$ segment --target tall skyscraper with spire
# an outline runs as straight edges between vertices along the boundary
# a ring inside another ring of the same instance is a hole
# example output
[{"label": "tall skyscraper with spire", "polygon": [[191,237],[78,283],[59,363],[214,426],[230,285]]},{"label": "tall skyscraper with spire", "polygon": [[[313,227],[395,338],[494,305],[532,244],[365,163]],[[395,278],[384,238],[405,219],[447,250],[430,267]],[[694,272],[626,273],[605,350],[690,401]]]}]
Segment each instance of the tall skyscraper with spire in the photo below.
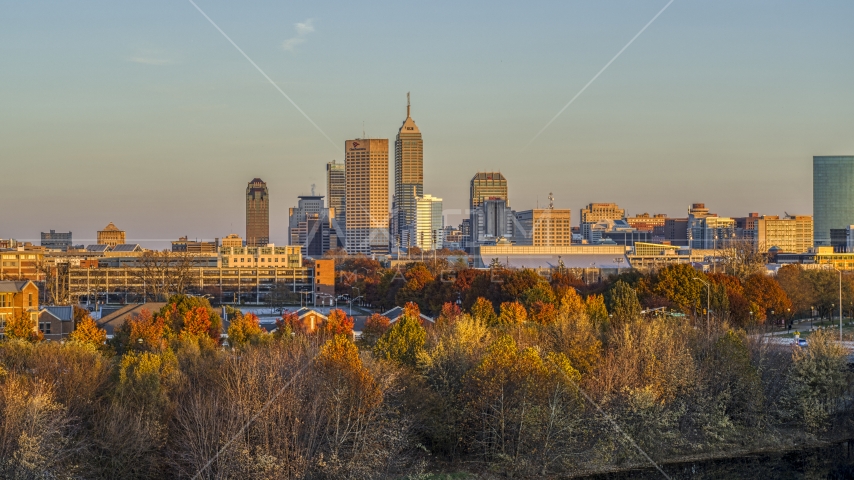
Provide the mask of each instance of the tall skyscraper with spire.
[{"label": "tall skyscraper with spire", "polygon": [[419,129],[411,117],[411,108],[409,94],[407,92],[407,116],[399,130],[395,143],[395,188],[394,192],[395,208],[392,229],[393,227],[394,242],[400,242],[402,231],[412,226],[416,220],[417,204],[417,198],[423,196],[423,140]]},{"label": "tall skyscraper with spire", "polygon": [[269,242],[269,205],[268,190],[266,184],[260,178],[256,178],[249,182],[246,191],[246,245],[254,247],[257,246],[266,246]]}]

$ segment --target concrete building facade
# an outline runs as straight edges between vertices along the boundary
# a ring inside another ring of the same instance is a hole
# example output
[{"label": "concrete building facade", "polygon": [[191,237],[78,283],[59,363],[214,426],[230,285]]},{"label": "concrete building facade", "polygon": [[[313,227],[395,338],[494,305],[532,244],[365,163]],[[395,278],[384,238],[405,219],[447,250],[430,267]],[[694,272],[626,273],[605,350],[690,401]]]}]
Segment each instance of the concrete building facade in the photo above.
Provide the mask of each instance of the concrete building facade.
[{"label": "concrete building facade", "polygon": [[351,254],[389,254],[389,194],[388,183],[389,161],[389,147],[387,139],[354,139],[345,141],[346,217],[346,251]]},{"label": "concrete building facade", "polygon": [[603,220],[622,220],[625,216],[625,210],[621,208],[615,203],[591,203],[580,210],[580,232],[583,238],[587,239],[590,235],[590,228],[595,224]]},{"label": "concrete building facade", "polygon": [[787,216],[783,218],[776,216],[762,216],[756,220],[754,227],[754,241],[757,248],[761,251],[766,251],[772,248],[777,248],[779,252],[792,253],[800,253],[809,251],[814,245],[814,231],[813,218],[809,216]]},{"label": "concrete building facade", "polygon": [[571,246],[572,240],[571,210],[547,208],[527,210],[515,213],[516,224],[514,228],[514,240],[517,245],[527,245],[549,247],[556,247]]}]

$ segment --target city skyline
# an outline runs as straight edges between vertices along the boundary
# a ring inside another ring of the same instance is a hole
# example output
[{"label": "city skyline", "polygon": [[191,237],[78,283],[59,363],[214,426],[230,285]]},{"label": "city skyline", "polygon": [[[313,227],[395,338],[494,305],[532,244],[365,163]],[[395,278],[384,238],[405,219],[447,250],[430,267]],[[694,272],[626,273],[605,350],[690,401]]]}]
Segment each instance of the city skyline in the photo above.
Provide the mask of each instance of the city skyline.
[{"label": "city skyline", "polygon": [[[691,203],[704,202],[721,215],[738,216],[748,212],[812,214],[811,157],[854,153],[847,105],[852,103],[851,32],[842,27],[854,6],[840,1],[808,6],[722,2],[710,5],[675,2],[529,147],[524,146],[667,2],[603,5],[574,4],[525,7],[507,5],[471,26],[443,15],[442,5],[432,6],[404,30],[412,40],[396,46],[384,35],[359,34],[356,38],[382,56],[397,55],[395,61],[379,61],[365,78],[318,82],[352,60],[332,55],[355,30],[351,23],[378,22],[349,7],[299,6],[292,12],[268,3],[250,11],[217,3],[198,4],[337,144],[366,130],[368,137],[391,138],[399,125],[402,94],[410,90],[430,146],[424,158],[425,191],[444,199],[445,210],[466,209],[469,178],[478,171],[502,171],[510,182],[510,203],[517,211],[542,206],[551,190],[557,207],[576,211],[590,202],[615,202],[632,215],[645,212],[682,216]],[[242,183],[257,176],[269,182],[271,242],[287,242],[287,209],[314,184],[325,184],[324,164],[343,156],[250,65],[191,5],[103,11],[98,19],[124,30],[102,28],[64,6],[55,6],[43,26],[34,27],[32,17],[45,13],[39,5],[19,5],[0,21],[0,37],[16,47],[3,51],[13,68],[2,71],[0,126],[6,134],[0,146],[5,173],[0,180],[0,203],[17,207],[3,213],[1,236],[37,242],[41,231],[74,231],[82,243],[110,220],[127,228],[128,241],[170,240],[180,235],[210,239],[243,230]],[[166,14],[188,33],[162,37],[145,26]],[[87,47],[90,54],[79,66],[65,59],[66,49]],[[403,7],[384,10],[383,20],[403,18],[414,10]],[[37,171],[41,188],[34,191],[19,180]],[[427,43],[433,32],[450,28],[448,37]],[[48,40],[64,34],[68,41],[59,48]],[[50,71],[62,73],[63,83],[47,81]],[[461,6],[461,18],[476,12],[474,6]],[[483,51],[476,63],[464,63],[475,51]],[[91,207],[102,196],[113,201]],[[512,24],[527,32],[513,35]]]}]

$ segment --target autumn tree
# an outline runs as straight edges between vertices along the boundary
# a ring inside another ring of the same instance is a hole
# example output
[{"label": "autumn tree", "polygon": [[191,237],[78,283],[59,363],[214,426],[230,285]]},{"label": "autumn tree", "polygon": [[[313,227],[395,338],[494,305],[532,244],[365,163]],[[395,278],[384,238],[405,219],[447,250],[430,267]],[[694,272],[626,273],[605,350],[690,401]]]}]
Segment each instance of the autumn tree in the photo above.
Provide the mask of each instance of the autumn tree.
[{"label": "autumn tree", "polygon": [[619,325],[634,321],[640,315],[641,307],[634,289],[626,283],[622,281],[617,281],[615,285],[609,290],[608,295],[609,310],[613,315],[614,324]]},{"label": "autumn tree", "polygon": [[536,301],[531,305],[529,317],[532,322],[544,325],[548,325],[554,322],[558,313],[554,303],[540,301]]},{"label": "autumn tree", "polygon": [[654,293],[667,298],[670,303],[684,313],[688,314],[700,310],[704,304],[706,287],[699,279],[707,281],[704,274],[696,270],[689,264],[673,264],[665,267],[658,272],[652,289]]},{"label": "autumn tree", "polygon": [[555,447],[570,438],[578,417],[573,412],[581,405],[577,385],[581,377],[563,354],[548,354],[544,357],[534,348],[519,349],[512,337],[505,335],[493,342],[480,363],[467,374],[464,380],[467,402],[467,420],[472,436],[472,450],[504,467],[510,475],[525,468],[533,458],[536,465],[531,473],[546,475],[550,464],[554,461]]},{"label": "autumn tree", "polygon": [[751,304],[756,306],[757,310],[755,314],[757,321],[763,321],[772,311],[779,316],[785,316],[791,307],[791,302],[785,292],[775,280],[764,274],[755,274],[748,277],[745,282],[744,288],[746,297]]},{"label": "autumn tree", "polygon": [[419,318],[411,315],[402,315],[383,336],[378,339],[373,349],[375,357],[413,367],[416,365],[417,357],[422,350],[426,340],[426,332],[420,323]]},{"label": "autumn tree", "polygon": [[591,294],[585,300],[585,310],[590,320],[597,329],[601,329],[608,325],[609,321],[609,316],[605,303],[603,295]]},{"label": "autumn tree", "polygon": [[6,336],[11,339],[20,339],[32,342],[37,342],[43,340],[43,334],[38,330],[36,321],[34,320],[29,312],[23,312],[11,316],[6,322],[4,331]]},{"label": "autumn tree", "polygon": [[513,326],[521,324],[527,321],[527,312],[524,306],[518,302],[503,302],[500,306],[500,312],[497,318],[496,324],[508,325]]},{"label": "autumn tree", "polygon": [[298,314],[294,312],[286,312],[280,318],[276,319],[276,328],[273,333],[274,337],[278,339],[288,337],[297,332],[304,333],[302,324],[300,322]]},{"label": "autumn tree", "polygon": [[260,325],[258,317],[252,313],[242,315],[238,315],[233,318],[228,329],[228,336],[229,344],[234,348],[240,348],[261,343],[266,337],[267,333]]},{"label": "autumn tree", "polygon": [[405,281],[404,286],[396,293],[396,304],[401,305],[411,302],[418,304],[421,307],[426,307],[424,295],[424,291],[434,279],[433,275],[423,263],[417,263],[406,271],[404,275]]},{"label": "autumn tree", "polygon": [[74,329],[69,336],[69,341],[92,345],[97,347],[101,347],[105,344],[107,337],[106,331],[98,326],[96,322],[92,318],[87,315],[77,322]]},{"label": "autumn tree", "polygon": [[449,302],[445,302],[442,307],[441,312],[436,322],[438,326],[451,325],[461,318],[463,315],[462,309],[455,303]]},{"label": "autumn tree", "polygon": [[379,339],[387,332],[390,327],[390,320],[386,317],[377,313],[373,313],[366,321],[361,335],[358,342],[361,347],[368,349],[373,349]]},{"label": "autumn tree", "polygon": [[319,332],[330,335],[344,335],[352,337],[353,331],[354,321],[352,317],[348,317],[344,311],[339,309],[332,309],[329,314],[326,321],[319,326]]},{"label": "autumn tree", "polygon": [[493,324],[497,319],[493,304],[488,300],[479,296],[472,306],[470,310],[472,317],[484,322],[487,325]]},{"label": "autumn tree", "polygon": [[602,352],[602,343],[598,336],[598,329],[588,315],[585,303],[573,288],[567,288],[560,300],[560,306],[555,320],[547,331],[552,350],[565,354],[575,368],[583,374],[591,372],[599,359]]}]

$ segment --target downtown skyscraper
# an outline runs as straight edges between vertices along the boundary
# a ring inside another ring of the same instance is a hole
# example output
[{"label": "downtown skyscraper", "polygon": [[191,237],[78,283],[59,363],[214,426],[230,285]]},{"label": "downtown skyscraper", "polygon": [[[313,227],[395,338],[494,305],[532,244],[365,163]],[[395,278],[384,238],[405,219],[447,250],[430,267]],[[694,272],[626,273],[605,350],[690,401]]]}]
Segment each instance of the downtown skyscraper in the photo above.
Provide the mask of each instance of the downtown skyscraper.
[{"label": "downtown skyscraper", "polygon": [[246,191],[246,243],[247,247],[266,246],[269,242],[269,193],[265,182],[258,177],[249,182]]},{"label": "downtown skyscraper", "polygon": [[334,160],[326,164],[327,200],[327,207],[333,210],[333,215],[331,215],[331,227],[336,233],[342,245],[345,237],[346,201],[346,191],[345,166],[341,163],[336,163]]},{"label": "downtown skyscraper", "polygon": [[389,139],[354,139],[345,141],[345,170],[346,238],[345,247],[348,254],[387,254],[389,250],[389,214],[388,183]]},{"label": "downtown skyscraper", "polygon": [[399,130],[395,143],[395,176],[394,193],[395,209],[393,213],[392,226],[393,241],[398,244],[401,242],[401,235],[404,230],[413,226],[416,219],[417,199],[423,196],[423,140],[419,129],[411,117],[411,109],[408,92],[407,95],[407,116]]}]

